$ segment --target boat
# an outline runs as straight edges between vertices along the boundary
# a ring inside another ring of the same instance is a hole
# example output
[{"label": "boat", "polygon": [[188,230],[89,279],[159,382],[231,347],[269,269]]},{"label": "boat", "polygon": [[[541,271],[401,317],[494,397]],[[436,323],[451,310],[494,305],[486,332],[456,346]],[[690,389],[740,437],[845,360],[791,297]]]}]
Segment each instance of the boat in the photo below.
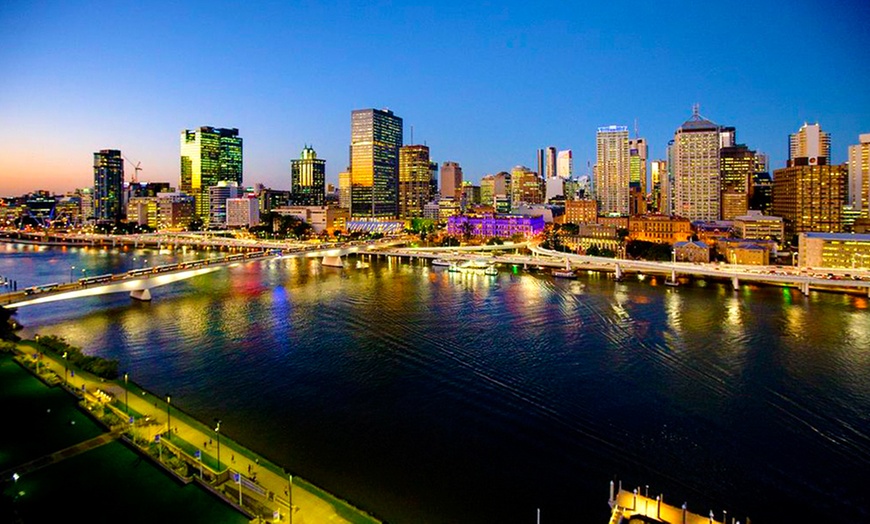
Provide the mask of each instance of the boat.
[{"label": "boat", "polygon": [[432,265],[435,266],[451,266],[451,262],[447,260],[443,259],[436,259],[432,261]]},{"label": "boat", "polygon": [[456,264],[455,263],[451,263],[446,271],[451,272],[462,272],[462,268]]},{"label": "boat", "polygon": [[498,269],[493,265],[488,265],[484,271],[484,274],[491,276],[495,276],[498,275]]},{"label": "boat", "polygon": [[371,267],[369,266],[371,265],[367,262],[361,261],[361,260],[356,262],[356,268],[359,269],[363,269]]},{"label": "boat", "polygon": [[552,271],[552,275],[557,278],[569,278],[573,279],[577,276],[571,267],[569,261],[566,257],[565,262],[565,268],[555,269]]},{"label": "boat", "polygon": [[671,275],[665,279],[664,283],[666,286],[670,286],[675,287],[679,286],[679,282],[677,281],[675,271],[672,271]]}]

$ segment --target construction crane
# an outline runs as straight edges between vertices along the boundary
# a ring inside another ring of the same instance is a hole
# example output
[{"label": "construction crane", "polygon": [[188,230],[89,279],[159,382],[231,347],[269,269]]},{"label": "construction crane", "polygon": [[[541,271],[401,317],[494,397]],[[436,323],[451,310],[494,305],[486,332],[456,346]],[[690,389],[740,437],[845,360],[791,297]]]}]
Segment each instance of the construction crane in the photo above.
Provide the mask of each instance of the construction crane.
[{"label": "construction crane", "polygon": [[133,167],[134,171],[133,176],[131,180],[131,184],[135,184],[138,183],[138,173],[142,170],[141,165],[141,161],[134,164],[128,157],[124,156],[124,159]]}]

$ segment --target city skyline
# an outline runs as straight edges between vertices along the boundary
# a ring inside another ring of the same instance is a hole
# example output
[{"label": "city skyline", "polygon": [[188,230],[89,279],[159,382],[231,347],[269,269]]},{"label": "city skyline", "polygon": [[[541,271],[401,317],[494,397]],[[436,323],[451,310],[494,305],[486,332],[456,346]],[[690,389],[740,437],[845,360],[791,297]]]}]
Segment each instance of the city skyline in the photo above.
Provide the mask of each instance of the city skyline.
[{"label": "city skyline", "polygon": [[[752,8],[754,17],[694,6],[637,6],[636,17],[621,19],[622,7],[540,9],[523,5],[414,7],[401,4],[372,6],[268,5],[259,9],[221,4],[209,11],[194,3],[167,20],[167,7],[137,8],[88,4],[47,9],[21,4],[6,6],[0,16],[0,64],[7,78],[0,90],[0,110],[5,117],[0,139],[0,190],[6,195],[41,189],[59,192],[92,185],[92,151],[115,148],[142,167],[141,180],[178,183],[178,132],[204,125],[238,128],[246,140],[245,183],[290,188],[289,162],[304,144],[312,144],[327,162],[327,182],[335,184],[347,164],[349,110],[387,107],[405,119],[405,143],[429,144],[433,162],[458,161],[471,182],[517,165],[535,166],[535,151],[548,146],[574,151],[575,176],[585,175],[595,160],[595,129],[609,125],[626,125],[649,142],[649,160],[664,158],[666,143],[698,102],[705,117],[737,128],[741,143],[770,156],[770,170],[783,167],[788,156],[788,137],[805,123],[819,123],[831,136],[832,163],[846,162],[848,147],[870,130],[870,105],[861,89],[870,79],[867,58],[860,54],[870,40],[859,21],[870,15],[870,6],[855,1],[830,10],[818,2],[804,2],[785,11],[769,2]],[[456,27],[450,39],[415,30],[421,23]],[[201,50],[192,50],[187,43],[218,34],[233,35]],[[89,24],[99,17],[130,21],[93,32]],[[549,63],[557,74],[541,77],[534,70]],[[453,84],[440,81],[446,70],[462,80]],[[704,31],[709,38],[700,43],[693,32]],[[838,78],[837,82],[805,81],[814,78]],[[225,68],[209,66],[217,55]]]}]

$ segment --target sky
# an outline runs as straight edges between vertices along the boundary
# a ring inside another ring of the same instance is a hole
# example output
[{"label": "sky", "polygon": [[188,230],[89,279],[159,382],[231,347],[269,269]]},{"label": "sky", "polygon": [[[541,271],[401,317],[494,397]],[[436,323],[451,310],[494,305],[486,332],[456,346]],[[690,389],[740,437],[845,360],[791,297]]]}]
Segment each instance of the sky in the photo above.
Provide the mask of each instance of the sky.
[{"label": "sky", "polygon": [[459,161],[468,180],[477,183],[483,175],[523,165],[536,169],[536,149],[552,146],[573,150],[575,174],[582,175],[595,160],[595,133],[598,126],[625,125],[649,142],[651,160],[664,157],[666,143],[699,103],[701,114],[717,124],[737,127],[737,141],[769,155],[772,169],[785,166],[788,136],[806,122],[817,123],[832,136],[833,162],[845,162],[848,147],[870,128],[870,1],[712,2],[514,2],[251,2],[195,1],[104,2],[6,0],[0,3],[0,195],[18,195],[41,188],[58,193],[93,185],[93,151],[118,148],[133,164],[141,162],[140,180],[179,183],[180,131],[203,126],[238,128],[244,140],[244,184],[290,189],[290,162],[309,143],[326,162],[328,183],[347,167],[352,109],[388,108],[404,119],[406,142],[428,143],[433,161]]}]

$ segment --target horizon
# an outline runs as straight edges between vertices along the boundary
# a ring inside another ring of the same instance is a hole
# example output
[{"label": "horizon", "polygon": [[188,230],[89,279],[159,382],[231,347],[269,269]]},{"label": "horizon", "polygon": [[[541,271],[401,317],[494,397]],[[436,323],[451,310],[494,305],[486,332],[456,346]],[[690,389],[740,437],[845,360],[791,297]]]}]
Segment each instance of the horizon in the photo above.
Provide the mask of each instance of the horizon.
[{"label": "horizon", "polygon": [[664,147],[699,102],[701,115],[719,125],[737,128],[737,141],[769,156],[770,172],[786,165],[788,136],[805,123],[817,123],[832,136],[832,164],[847,161],[847,148],[870,130],[870,104],[863,88],[870,83],[870,60],[860,52],[870,41],[860,22],[870,17],[870,4],[844,1],[834,9],[821,2],[804,1],[785,9],[769,1],[753,7],[750,13],[674,3],[584,7],[507,4],[416,6],[405,3],[353,4],[268,3],[256,6],[205,3],[102,6],[94,1],[43,9],[20,1],[0,9],[0,65],[7,79],[0,88],[0,111],[5,117],[0,133],[0,194],[15,195],[42,189],[60,194],[93,184],[93,152],[116,148],[131,161],[124,168],[129,182],[133,164],[141,162],[140,180],[179,185],[179,132],[203,126],[238,128],[244,143],[244,185],[290,189],[290,162],[309,143],[327,163],[327,183],[337,184],[337,174],[347,168],[351,110],[387,107],[404,120],[404,140],[430,146],[433,162],[458,161],[466,179],[477,185],[483,175],[524,165],[536,170],[535,151],[549,146],[573,151],[575,176],[582,176],[595,161],[595,131],[601,126],[624,125],[649,143],[649,161],[664,158]]}]

